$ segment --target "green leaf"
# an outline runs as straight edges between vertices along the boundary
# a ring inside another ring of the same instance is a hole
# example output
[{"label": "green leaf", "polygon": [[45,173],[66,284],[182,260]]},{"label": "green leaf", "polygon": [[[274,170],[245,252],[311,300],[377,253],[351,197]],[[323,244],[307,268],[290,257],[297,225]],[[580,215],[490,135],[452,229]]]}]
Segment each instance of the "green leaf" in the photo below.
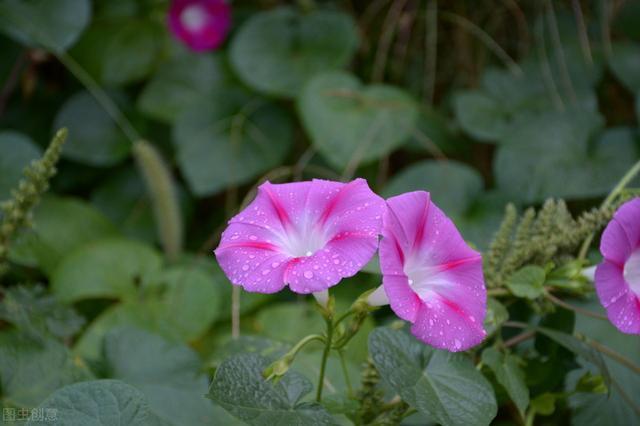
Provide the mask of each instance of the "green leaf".
[{"label": "green leaf", "polygon": [[512,294],[518,297],[521,297],[533,300],[539,297],[543,294],[546,275],[545,269],[531,264],[520,269],[508,278],[507,285]]},{"label": "green leaf", "polygon": [[77,249],[64,258],[55,270],[52,277],[52,290],[62,301],[71,302],[89,298],[132,298],[136,292],[136,285],[142,282],[144,278],[160,269],[162,261],[158,253],[147,245],[134,241],[122,239],[103,239]]},{"label": "green leaf", "polygon": [[293,136],[292,122],[287,113],[271,102],[251,97],[245,92],[238,89],[218,92],[209,99],[191,107],[178,118],[173,130],[173,140],[177,150],[178,163],[190,187],[194,193],[201,196],[213,194],[231,185],[241,184],[249,181],[258,175],[282,163],[290,148]]},{"label": "green leaf", "polygon": [[65,50],[75,42],[88,23],[91,15],[91,3],[87,0],[0,0],[0,31],[4,32],[17,41],[30,46],[42,46],[56,52],[61,52]]},{"label": "green leaf", "polygon": [[461,93],[454,97],[454,103],[453,105],[456,117],[459,122],[462,129],[478,140],[493,142],[501,138],[506,132],[510,124],[506,118],[507,110],[504,104],[484,93],[479,91],[470,91]]},{"label": "green leaf", "polygon": [[254,354],[243,354],[224,361],[218,368],[210,388],[208,396],[237,418],[251,425],[287,424],[288,425],[334,425],[338,423],[317,403],[299,402],[302,398],[312,390],[312,385],[306,378],[294,372],[287,373],[278,383],[268,382],[262,377],[262,371],[270,364],[266,359]]},{"label": "green leaf", "polygon": [[71,198],[60,198],[52,196],[46,196],[34,210],[33,228],[24,230],[18,237],[11,251],[11,259],[19,263],[41,268],[50,276],[64,257],[74,250],[96,240],[117,235],[117,231],[111,222],[100,213],[82,200]]},{"label": "green leaf", "polygon": [[529,391],[524,380],[524,373],[519,365],[520,360],[517,356],[510,354],[504,354],[492,347],[485,349],[482,353],[482,362],[488,366],[494,373],[498,382],[503,386],[518,409],[523,419],[527,408],[529,404]]},{"label": "green leaf", "polygon": [[232,40],[230,54],[230,60],[240,77],[251,87],[267,94],[294,97],[308,79],[321,72],[341,68],[349,62],[357,47],[358,39],[356,24],[350,16],[341,12],[317,10],[307,14],[302,14],[289,7],[282,7],[269,11],[255,14],[244,24]]},{"label": "green leaf", "polygon": [[63,151],[63,156],[69,159],[93,166],[110,166],[118,163],[128,156],[131,147],[129,141],[117,126],[114,121],[88,92],[78,92],[65,102],[55,118],[54,128],[69,127],[69,137]]},{"label": "green leaf", "polygon": [[90,72],[97,81],[108,86],[120,86],[138,81],[148,76],[157,64],[165,39],[165,33],[161,24],[151,19],[126,18],[122,19],[100,20],[89,28],[73,49],[72,54],[81,65]]},{"label": "green leaf", "polygon": [[629,42],[627,43],[618,43],[613,46],[612,53],[609,59],[609,65],[614,74],[624,85],[629,91],[636,94],[640,92],[640,45]]},{"label": "green leaf", "polygon": [[610,380],[610,375],[607,366],[601,354],[589,345],[579,340],[575,336],[563,332],[544,327],[534,327],[535,331],[544,335],[570,351],[581,357],[595,366],[599,369],[599,373],[604,377],[606,383],[609,384]]},{"label": "green leaf", "polygon": [[15,406],[32,408],[36,406],[52,392],[60,387],[82,380],[87,380],[91,378],[91,374],[82,360],[77,357],[73,357],[65,346],[53,339],[49,338],[35,339],[14,331],[4,331],[0,336],[0,382],[4,400]]},{"label": "green leaf", "polygon": [[105,360],[111,377],[121,380],[137,388],[145,395],[154,414],[167,424],[179,426],[183,425],[212,424],[224,426],[238,424],[221,409],[206,399],[208,381],[207,377],[201,374],[201,363],[196,353],[186,346],[170,342],[158,336],[130,328],[120,328],[109,333],[105,338],[104,347]]},{"label": "green leaf", "polygon": [[497,405],[492,387],[477,369],[466,355],[439,351],[420,343],[403,331],[386,328],[377,328],[370,334],[369,341],[370,354],[381,376],[402,399],[418,410],[433,418],[436,422],[446,425],[488,425],[497,413]]},{"label": "green leaf", "polygon": [[23,175],[23,170],[31,161],[40,157],[42,151],[28,137],[20,133],[12,131],[2,131],[0,134],[0,201],[9,199],[11,195],[11,190],[16,189],[19,182]]},{"label": "green leaf", "polygon": [[594,197],[605,194],[613,187],[619,178],[620,171],[631,167],[637,157],[632,129],[616,128],[607,130],[590,146],[589,140],[602,128],[603,120],[599,114],[573,110],[562,113],[551,113],[529,120],[514,127],[498,150],[494,166],[498,187],[514,199],[529,203],[541,201],[549,197],[580,198]]},{"label": "green leaf", "polygon": [[316,76],[305,85],[298,99],[298,106],[304,126],[317,150],[335,167],[342,168],[352,165],[369,162],[387,154],[405,142],[411,135],[418,117],[418,108],[412,98],[399,88],[381,84],[367,86],[363,86],[354,75],[342,72],[328,72]]},{"label": "green leaf", "polygon": [[171,319],[171,323],[177,334],[187,341],[201,336],[218,316],[222,300],[218,287],[220,285],[211,274],[206,273],[204,269],[191,266],[174,266],[159,273],[149,280],[157,283],[165,289],[160,302],[162,306],[158,310]]},{"label": "green leaf", "polygon": [[116,426],[120,425],[141,426],[150,426],[157,425],[157,420],[149,410],[149,406],[143,394],[135,388],[117,380],[95,380],[66,386],[56,391],[37,408],[42,411],[55,410],[55,420],[45,420],[31,419],[26,425],[94,426]]},{"label": "green leaf", "polygon": [[38,285],[34,286],[16,286],[10,287],[3,291],[3,297],[0,303],[0,319],[13,324],[19,330],[33,336],[51,335],[60,338],[69,338],[78,332],[85,322],[83,317],[79,316],[71,307],[61,305],[43,286]]},{"label": "green leaf", "polygon": [[181,113],[201,100],[213,94],[218,90],[222,90],[231,78],[224,65],[222,56],[201,55],[192,53],[183,53],[162,64],[157,72],[144,88],[137,102],[137,108],[150,117],[169,123],[173,123]]},{"label": "green leaf", "polygon": [[[640,381],[637,374],[633,374],[628,368],[620,364],[613,359],[605,357],[604,361],[610,375],[609,379],[595,367],[585,363],[582,369],[573,371],[567,379],[567,391],[573,390],[579,379],[587,372],[594,374],[602,374],[609,392],[596,394],[579,392],[569,397],[569,405],[573,409],[572,424],[576,426],[594,426],[604,424],[623,424],[631,426],[640,425],[637,397],[640,392]],[[616,351],[637,364],[640,364],[640,340],[635,336],[623,334],[608,322],[582,315],[577,315],[575,331],[583,334]],[[573,302],[582,308],[604,314],[604,310],[594,295],[590,300],[582,303],[578,302]]]}]

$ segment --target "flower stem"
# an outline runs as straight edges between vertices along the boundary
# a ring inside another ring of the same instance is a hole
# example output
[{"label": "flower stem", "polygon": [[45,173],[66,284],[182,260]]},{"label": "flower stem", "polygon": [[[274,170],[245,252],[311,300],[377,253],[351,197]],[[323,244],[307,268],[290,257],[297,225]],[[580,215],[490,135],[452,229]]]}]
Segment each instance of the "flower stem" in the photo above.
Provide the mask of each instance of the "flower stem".
[{"label": "flower stem", "polygon": [[319,378],[318,382],[316,398],[316,402],[321,402],[322,398],[322,394],[324,386],[324,379],[327,361],[330,353],[332,342],[334,325],[333,327],[333,321],[331,317],[326,318],[327,329],[327,333],[325,343],[325,347],[323,352],[321,361]]},{"label": "flower stem", "polygon": [[[640,161],[637,161],[626,173],[605,199],[601,205],[601,209],[608,207],[640,171]],[[578,259],[582,260],[586,258],[586,255],[594,236],[594,232],[584,240],[578,255]]]},{"label": "flower stem", "polygon": [[325,340],[324,336],[317,334],[312,334],[305,337],[298,342],[292,349],[287,352],[287,356],[295,357],[300,350],[309,343],[316,340],[322,342],[326,341]]}]

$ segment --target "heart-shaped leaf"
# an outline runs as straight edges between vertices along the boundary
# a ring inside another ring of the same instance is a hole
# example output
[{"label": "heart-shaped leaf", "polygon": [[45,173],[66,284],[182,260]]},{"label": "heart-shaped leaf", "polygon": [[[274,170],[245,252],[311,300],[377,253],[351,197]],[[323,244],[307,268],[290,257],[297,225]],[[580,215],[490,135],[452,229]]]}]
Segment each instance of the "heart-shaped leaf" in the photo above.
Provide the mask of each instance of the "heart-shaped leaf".
[{"label": "heart-shaped leaf", "polygon": [[131,146],[124,134],[117,126],[113,120],[88,92],[79,92],[66,101],[56,116],[54,128],[69,127],[69,137],[63,151],[63,156],[70,159],[93,166],[108,166],[118,163],[128,155]]},{"label": "heart-shaped leaf", "polygon": [[177,150],[178,163],[192,191],[198,195],[209,195],[217,192],[230,185],[245,183],[260,174],[280,164],[289,150],[292,140],[292,122],[287,113],[274,104],[258,98],[254,98],[243,91],[229,89],[196,104],[183,113],[178,119],[173,130],[173,140]]},{"label": "heart-shaped leaf", "polygon": [[320,72],[343,67],[347,64],[355,51],[358,41],[356,26],[350,16],[336,11],[314,11],[304,15],[288,7],[281,7],[273,10],[256,14],[243,25],[233,39],[230,54],[231,62],[243,81],[256,90],[269,94],[292,97],[296,96],[306,80]]},{"label": "heart-shaped leaf", "polygon": [[80,199],[46,196],[34,210],[33,220],[34,226],[30,229],[26,229],[20,234],[11,248],[10,257],[13,261],[29,266],[41,268],[50,276],[64,257],[74,250],[92,241],[112,236],[117,236],[117,231],[114,225],[99,212]]},{"label": "heart-shaped leaf", "polygon": [[157,72],[147,84],[138,99],[137,106],[145,114],[156,119],[171,123],[185,110],[202,99],[209,96],[217,90],[222,90],[231,78],[224,64],[221,56],[200,55],[192,53],[181,53],[160,66]]},{"label": "heart-shaped leaf", "polygon": [[488,425],[497,413],[497,405],[492,387],[467,356],[459,353],[451,353],[434,349],[419,342],[405,332],[382,327],[374,330],[369,336],[369,349],[375,365],[381,376],[404,401],[442,425]]},{"label": "heart-shaped leaf", "polygon": [[119,86],[138,81],[146,77],[156,66],[164,44],[164,29],[160,23],[152,19],[129,18],[127,19],[99,20],[87,30],[71,52],[74,58],[102,84],[110,86]]},{"label": "heart-shaped leaf", "polygon": [[91,379],[92,375],[81,359],[74,357],[66,347],[53,338],[46,337],[36,339],[19,332],[13,330],[0,333],[0,383],[2,387],[3,400],[8,401],[13,405],[23,407],[34,407],[41,403],[48,395],[58,388],[78,381]]},{"label": "heart-shaped leaf", "polygon": [[201,373],[201,363],[197,354],[185,345],[173,343],[158,336],[143,331],[130,328],[119,328],[109,333],[104,339],[104,354],[110,377],[121,380],[139,389],[145,396],[149,403],[150,410],[165,424],[173,426],[204,424],[214,424],[223,426],[238,425],[239,423],[229,416],[225,411],[211,403],[206,397],[208,378]]},{"label": "heart-shaped leaf", "polygon": [[625,170],[631,167],[637,157],[635,149],[634,134],[631,129],[619,128],[610,129],[602,133],[591,147],[589,142],[603,126],[603,119],[599,114],[583,111],[573,110],[562,113],[549,113],[523,123],[512,130],[503,145],[499,148],[494,166],[498,187],[514,199],[526,202],[539,202],[549,197],[578,198],[596,197],[607,193],[615,184]]},{"label": "heart-shaped leaf", "polygon": [[234,416],[251,425],[287,424],[298,425],[337,425],[336,421],[318,404],[300,402],[300,398],[312,391],[312,385],[305,377],[295,372],[288,372],[278,383],[268,382],[263,378],[262,372],[270,364],[266,359],[254,354],[242,354],[224,361],[218,368],[209,391],[209,397]]},{"label": "heart-shaped leaf", "polygon": [[305,127],[318,151],[335,167],[342,168],[368,162],[385,155],[401,145],[410,137],[416,123],[418,112],[415,102],[402,90],[388,85],[378,85],[364,86],[352,75],[342,72],[330,72],[317,75],[305,85],[298,100],[298,107]]},{"label": "heart-shaped leaf", "polygon": [[158,420],[150,410],[146,398],[140,391],[125,383],[117,380],[96,380],[69,385],[57,390],[38,407],[27,424],[29,426],[43,425],[76,426],[115,426],[124,424],[134,426],[153,426],[158,424]]},{"label": "heart-shaped leaf", "polygon": [[57,52],[62,52],[75,42],[88,23],[91,15],[91,5],[89,0],[0,0],[0,30],[6,33],[19,42],[32,46],[41,46]]},{"label": "heart-shaped leaf", "polygon": [[158,253],[150,247],[140,242],[122,239],[103,239],[80,247],[65,257],[55,270],[52,277],[52,289],[62,301],[70,302],[90,298],[122,298],[133,297],[136,291],[136,286],[142,282],[143,278],[149,276],[160,268],[162,260]]}]

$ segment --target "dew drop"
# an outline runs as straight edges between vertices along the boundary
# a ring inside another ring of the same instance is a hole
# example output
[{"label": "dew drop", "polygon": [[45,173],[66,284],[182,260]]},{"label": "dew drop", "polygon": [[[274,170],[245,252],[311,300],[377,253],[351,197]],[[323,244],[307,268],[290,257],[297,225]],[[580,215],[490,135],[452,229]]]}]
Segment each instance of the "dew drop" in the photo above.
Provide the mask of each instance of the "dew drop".
[{"label": "dew drop", "polygon": [[313,274],[314,275],[312,271],[305,271],[304,273],[304,277],[308,279],[309,279],[313,278]]}]

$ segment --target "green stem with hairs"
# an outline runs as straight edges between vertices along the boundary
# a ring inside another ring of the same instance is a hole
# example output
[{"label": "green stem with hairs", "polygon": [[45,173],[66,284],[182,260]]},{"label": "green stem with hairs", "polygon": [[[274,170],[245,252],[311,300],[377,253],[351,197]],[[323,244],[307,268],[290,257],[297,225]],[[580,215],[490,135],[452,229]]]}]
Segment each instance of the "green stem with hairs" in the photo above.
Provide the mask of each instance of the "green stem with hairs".
[{"label": "green stem with hairs", "polygon": [[329,318],[325,318],[327,326],[327,333],[325,341],[325,347],[323,352],[321,361],[319,378],[316,396],[316,402],[321,402],[322,398],[322,394],[324,386],[324,379],[326,367],[331,348],[334,328],[332,317],[327,317]]}]

